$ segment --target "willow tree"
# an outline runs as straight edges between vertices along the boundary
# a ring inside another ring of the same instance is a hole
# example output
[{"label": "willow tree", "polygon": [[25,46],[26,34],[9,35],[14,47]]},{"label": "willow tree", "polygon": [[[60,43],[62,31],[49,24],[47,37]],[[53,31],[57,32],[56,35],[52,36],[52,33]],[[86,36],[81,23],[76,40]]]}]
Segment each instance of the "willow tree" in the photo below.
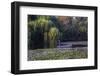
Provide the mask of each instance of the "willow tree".
[{"label": "willow tree", "polygon": [[[42,34],[43,36],[41,37],[43,37],[42,41],[45,41],[41,44],[44,45],[44,48],[52,47],[56,47],[58,35],[59,33],[58,29],[57,29],[55,24],[51,21],[50,16],[37,16],[37,19],[33,20],[32,19],[29,23],[28,21],[28,26],[31,30],[31,37],[33,37],[33,40],[31,40],[35,42],[36,38],[35,40],[36,36],[39,36],[37,35],[35,34],[38,33],[38,32]],[[38,39],[37,42],[39,41]],[[35,44],[34,46],[36,46]],[[41,42],[40,41],[40,43],[41,43]],[[40,45],[40,44],[39,43],[39,45]]]},{"label": "willow tree", "polygon": [[56,48],[57,44],[57,42],[59,35],[59,30],[55,27],[51,27],[48,34],[49,38],[49,48]]},{"label": "willow tree", "polygon": [[44,48],[47,48],[48,46],[48,28],[49,30],[48,25],[49,20],[47,19],[44,18],[46,17],[42,18],[44,17],[40,17],[38,20],[40,27],[41,28],[44,35]]},{"label": "willow tree", "polygon": [[33,21],[29,21],[28,24],[28,48],[30,49],[34,49],[34,42],[33,42],[35,35],[34,37],[35,32],[34,28],[35,26],[35,22]]},{"label": "willow tree", "polygon": [[[37,16],[37,19],[33,21],[30,21],[28,25],[29,25],[29,28],[33,29],[31,31],[33,31],[33,34],[31,36],[37,31],[40,31],[43,34],[44,37],[43,37],[44,39],[43,39],[44,43],[42,45],[44,44],[44,48],[47,48],[48,47],[48,30],[49,30],[48,25],[49,24],[49,17],[46,17],[46,16]],[[40,31],[41,30],[41,31]],[[34,41],[34,40],[33,41]]]}]

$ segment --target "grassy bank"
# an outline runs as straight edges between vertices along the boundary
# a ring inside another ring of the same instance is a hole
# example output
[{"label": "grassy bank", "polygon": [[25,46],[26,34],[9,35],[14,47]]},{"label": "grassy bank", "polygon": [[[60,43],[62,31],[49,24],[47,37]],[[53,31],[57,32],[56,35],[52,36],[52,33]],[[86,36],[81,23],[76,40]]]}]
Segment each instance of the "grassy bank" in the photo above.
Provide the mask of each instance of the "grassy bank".
[{"label": "grassy bank", "polygon": [[87,49],[85,48],[86,49],[81,48],[83,49],[43,49],[29,50],[28,53],[28,60],[32,61],[35,60],[52,60],[65,59],[80,59],[87,58]]}]

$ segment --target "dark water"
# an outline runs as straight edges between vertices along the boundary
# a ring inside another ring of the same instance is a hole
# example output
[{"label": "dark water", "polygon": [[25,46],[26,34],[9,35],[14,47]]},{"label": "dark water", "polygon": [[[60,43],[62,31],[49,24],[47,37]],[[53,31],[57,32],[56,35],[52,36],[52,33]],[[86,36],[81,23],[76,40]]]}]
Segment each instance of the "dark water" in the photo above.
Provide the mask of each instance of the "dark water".
[{"label": "dark water", "polygon": [[79,48],[83,47],[87,47],[88,45],[87,46],[87,41],[72,41],[74,42],[70,41],[72,42],[59,42],[57,46],[57,48],[74,48],[81,47]]}]

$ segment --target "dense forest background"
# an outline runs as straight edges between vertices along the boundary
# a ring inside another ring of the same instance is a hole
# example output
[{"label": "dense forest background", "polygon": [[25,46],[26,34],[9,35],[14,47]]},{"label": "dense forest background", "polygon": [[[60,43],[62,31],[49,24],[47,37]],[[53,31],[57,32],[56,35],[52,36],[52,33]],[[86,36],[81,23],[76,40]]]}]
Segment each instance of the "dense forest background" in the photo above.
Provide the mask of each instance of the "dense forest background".
[{"label": "dense forest background", "polygon": [[61,42],[78,41],[87,41],[88,37],[87,39],[88,33],[88,19],[87,17],[83,17],[67,16],[54,16],[38,15],[28,15],[28,48],[30,49],[45,48],[56,48],[58,44],[59,40]]}]

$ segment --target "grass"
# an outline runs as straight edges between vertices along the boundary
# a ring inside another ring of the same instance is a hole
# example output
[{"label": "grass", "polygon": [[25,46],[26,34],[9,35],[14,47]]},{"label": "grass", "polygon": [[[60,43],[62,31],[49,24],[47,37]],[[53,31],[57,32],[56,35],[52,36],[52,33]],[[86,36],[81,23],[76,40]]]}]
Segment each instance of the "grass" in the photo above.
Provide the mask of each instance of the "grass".
[{"label": "grass", "polygon": [[37,60],[52,60],[65,59],[81,59],[89,57],[87,55],[87,49],[60,49],[62,50],[56,49],[39,49],[35,50],[31,50],[33,53],[30,59],[27,59],[32,61]]}]

